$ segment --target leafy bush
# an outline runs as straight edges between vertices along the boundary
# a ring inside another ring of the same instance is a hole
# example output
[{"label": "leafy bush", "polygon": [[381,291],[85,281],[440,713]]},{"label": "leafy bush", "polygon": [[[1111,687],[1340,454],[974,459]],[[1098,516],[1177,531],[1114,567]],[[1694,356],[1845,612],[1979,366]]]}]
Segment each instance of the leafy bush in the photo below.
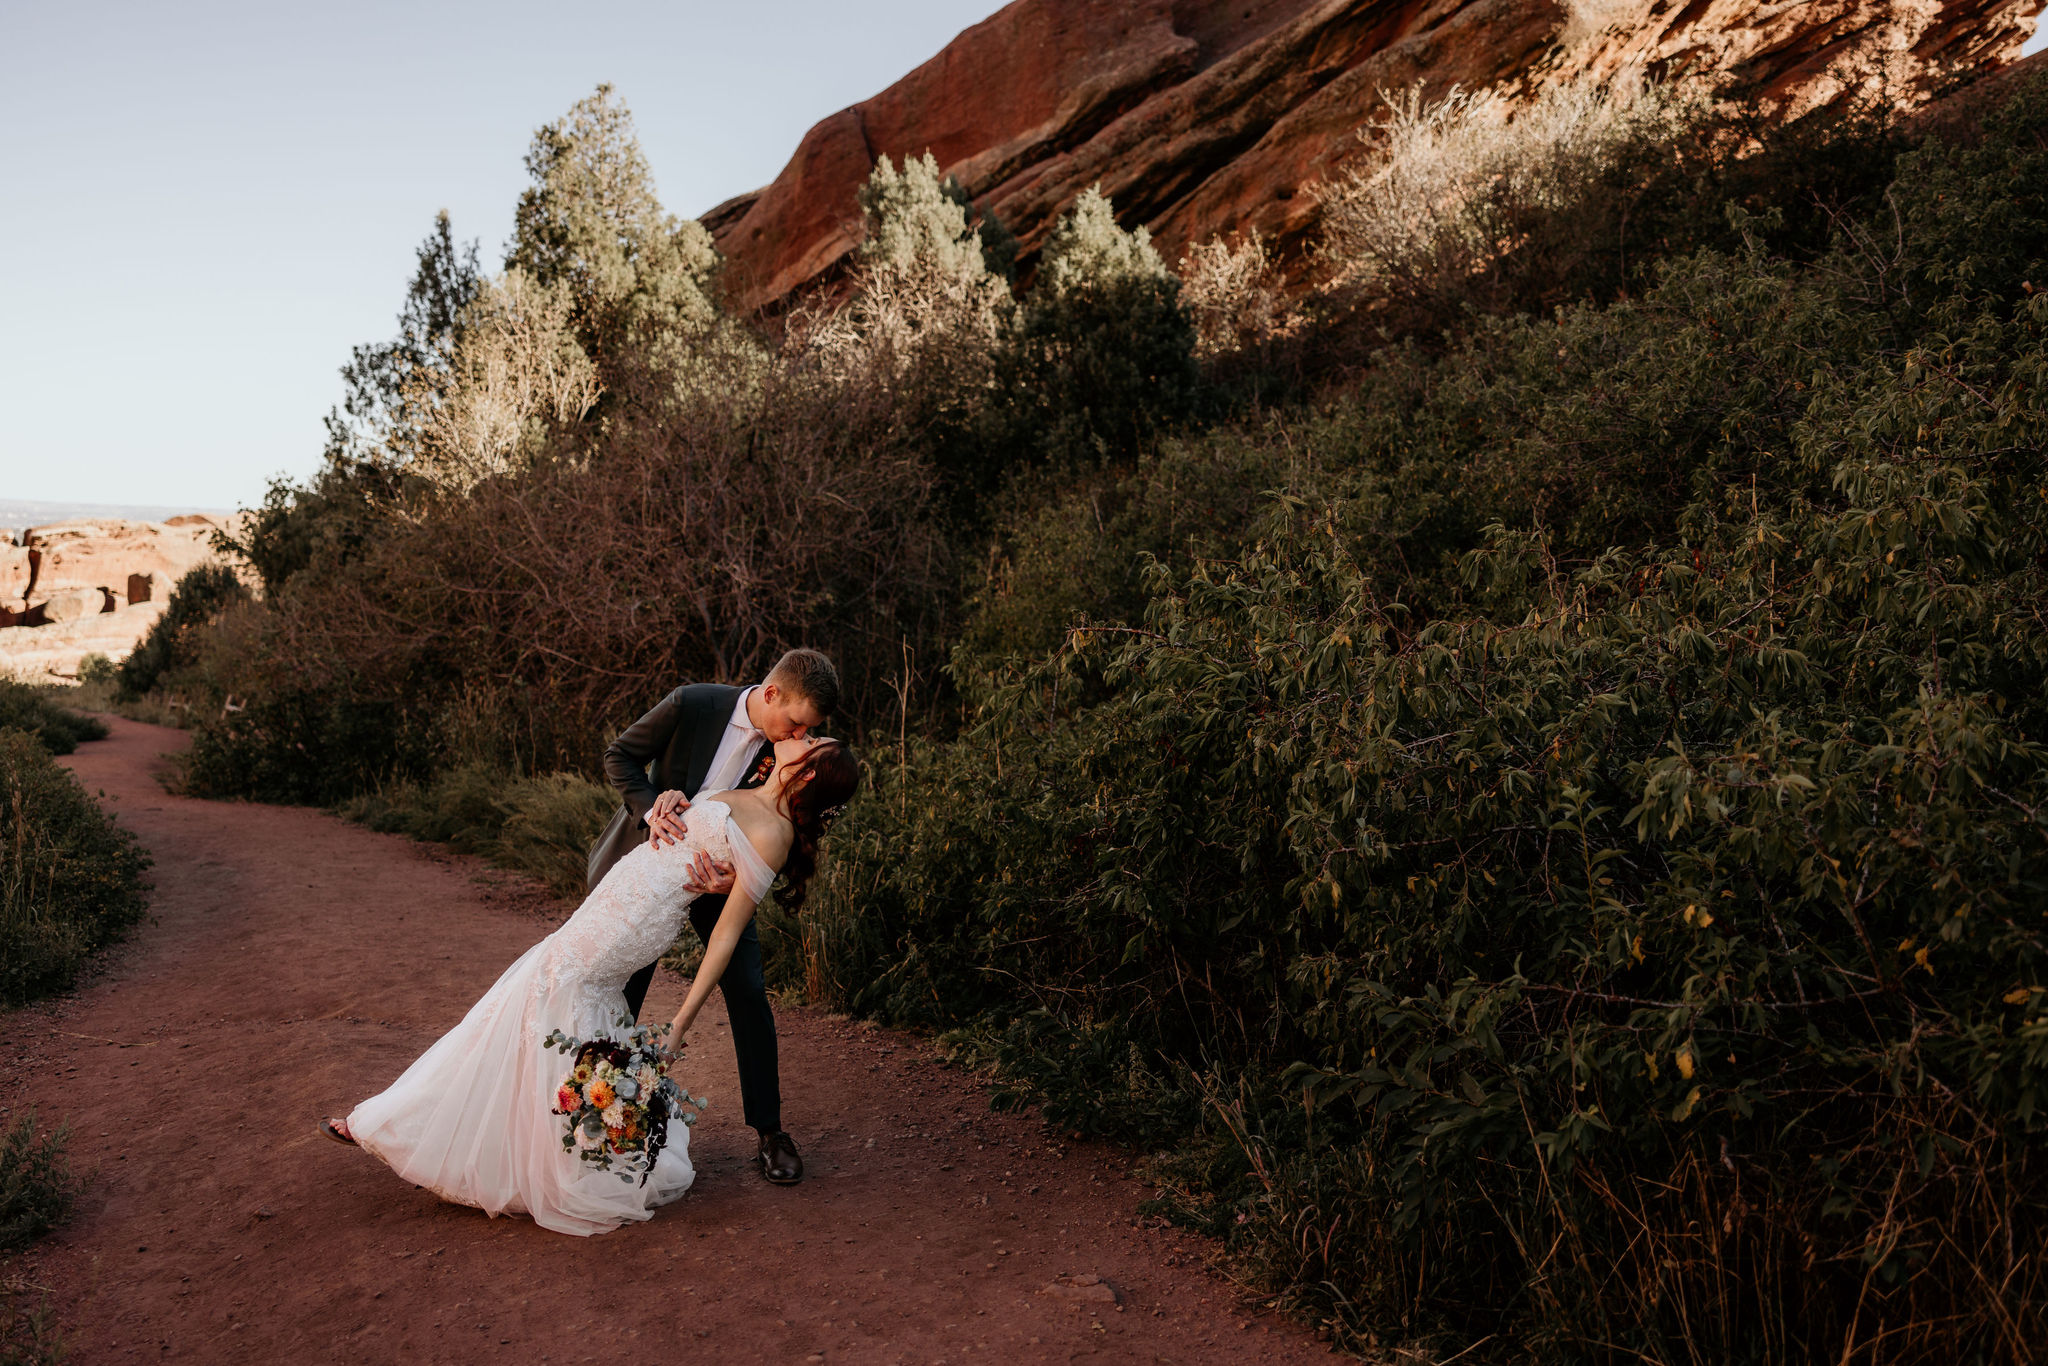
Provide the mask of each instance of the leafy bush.
[{"label": "leafy bush", "polygon": [[81,658],[78,668],[78,679],[81,684],[107,686],[114,684],[118,676],[118,668],[108,656],[99,652],[91,652]]},{"label": "leafy bush", "polygon": [[908,746],[844,823],[801,928],[816,998],[891,1019],[950,1027],[1058,1122],[1159,1147],[1173,1211],[1228,1238],[1252,1269],[1351,1344],[1500,1341],[1543,1359],[2029,1361],[2048,1326],[2048,1175],[2038,1159],[2048,1076],[2048,647],[2037,628],[2048,599],[2048,294],[2027,289],[2048,262],[2048,84],[2021,93],[1974,149],[1933,144],[1901,162],[1890,250],[1852,225],[1809,270],[1748,250],[1677,261],[1644,299],[1489,325],[1437,359],[1397,350],[1334,412],[1279,429],[1321,463],[1287,482],[1234,553],[1155,566],[1143,615],[1074,628],[1035,664],[968,681],[980,726],[959,744]]},{"label": "leafy bush", "polygon": [[103,738],[109,733],[105,724],[94,717],[83,715],[54,703],[43,690],[28,684],[0,680],[0,731],[14,730],[33,735],[51,755],[73,753],[79,743]]},{"label": "leafy bush", "polygon": [[[195,796],[240,797],[273,802],[323,804],[366,790],[392,775],[426,771],[434,743],[428,720],[390,698],[351,697],[341,687],[297,685],[274,674],[257,673],[256,695],[245,706],[195,724],[192,745],[177,759],[182,791]],[[285,661],[264,659],[259,664],[274,664],[283,675]]]},{"label": "leafy bush", "polygon": [[114,822],[34,737],[19,731],[0,729],[0,950],[0,1002],[18,1004],[69,986],[91,955],[141,919],[147,906],[143,875],[150,862],[130,833]]},{"label": "leafy bush", "polygon": [[137,697],[150,693],[164,678],[197,661],[201,633],[231,606],[247,601],[250,594],[231,567],[218,563],[197,566],[178,578],[164,613],[119,668],[120,687],[126,696]]}]

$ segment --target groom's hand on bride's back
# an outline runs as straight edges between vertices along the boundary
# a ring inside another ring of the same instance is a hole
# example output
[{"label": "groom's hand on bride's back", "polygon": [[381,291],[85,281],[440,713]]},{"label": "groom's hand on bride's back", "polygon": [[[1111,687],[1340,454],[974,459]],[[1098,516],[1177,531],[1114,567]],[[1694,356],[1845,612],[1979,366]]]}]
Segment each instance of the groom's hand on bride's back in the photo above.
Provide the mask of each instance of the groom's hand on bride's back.
[{"label": "groom's hand on bride's back", "polygon": [[729,893],[735,884],[734,865],[713,859],[706,851],[700,849],[693,854],[690,874],[685,884],[687,890],[702,895],[723,895]]}]

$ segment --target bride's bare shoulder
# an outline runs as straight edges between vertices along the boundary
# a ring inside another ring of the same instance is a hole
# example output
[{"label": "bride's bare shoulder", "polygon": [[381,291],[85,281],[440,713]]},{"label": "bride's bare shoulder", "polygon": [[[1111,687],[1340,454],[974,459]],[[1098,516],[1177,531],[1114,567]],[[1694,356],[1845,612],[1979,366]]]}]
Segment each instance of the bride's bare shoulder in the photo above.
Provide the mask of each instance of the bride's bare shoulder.
[{"label": "bride's bare shoulder", "polygon": [[734,818],[758,855],[771,867],[779,868],[787,856],[793,842],[793,828],[787,820],[758,802],[729,803]]}]

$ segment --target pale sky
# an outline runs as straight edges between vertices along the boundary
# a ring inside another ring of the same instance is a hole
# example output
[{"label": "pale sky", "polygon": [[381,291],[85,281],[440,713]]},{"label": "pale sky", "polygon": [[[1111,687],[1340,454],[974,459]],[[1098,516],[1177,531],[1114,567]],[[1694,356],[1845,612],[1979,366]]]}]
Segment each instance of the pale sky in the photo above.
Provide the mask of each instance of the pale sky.
[{"label": "pale sky", "polygon": [[542,4],[527,0],[359,0],[352,4],[5,0],[0,68],[0,498],[227,508],[257,501],[271,475],[305,476],[318,466],[323,416],[341,395],[337,372],[353,345],[390,337],[418,242],[445,206],[460,238],[481,237],[486,266],[499,265],[531,132],[606,80],[630,103],[665,206],[688,216],[772,179],[813,122],[884,88],[1000,5],[1000,0],[743,0]]},{"label": "pale sky", "polygon": [[314,471],[350,346],[391,336],[418,243],[445,206],[459,238],[481,237],[485,266],[499,267],[532,131],[608,80],[630,104],[665,207],[689,216],[771,180],[815,121],[886,87],[1000,5],[1002,0],[744,0],[541,4],[526,0],[362,0],[345,4],[4,0],[0,66],[0,498],[232,508],[258,500],[270,476]]}]

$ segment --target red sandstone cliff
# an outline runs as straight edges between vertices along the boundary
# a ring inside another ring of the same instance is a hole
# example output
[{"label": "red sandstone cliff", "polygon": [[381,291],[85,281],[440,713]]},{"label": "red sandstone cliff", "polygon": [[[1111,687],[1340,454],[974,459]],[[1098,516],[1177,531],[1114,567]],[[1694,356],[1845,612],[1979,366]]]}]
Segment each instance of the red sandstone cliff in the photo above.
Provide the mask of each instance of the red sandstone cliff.
[{"label": "red sandstone cliff", "polygon": [[1028,257],[1076,194],[1099,181],[1126,224],[1147,223],[1171,260],[1189,243],[1254,228],[1291,254],[1315,229],[1316,201],[1302,191],[1361,149],[1354,131],[1374,117],[1380,89],[1525,84],[1636,65],[1658,74],[1691,67],[1734,75],[1792,114],[1842,99],[1861,87],[1916,106],[1952,75],[2014,60],[2040,0],[1269,0],[1015,0],[884,92],[816,124],[773,184],[714,208],[703,217],[726,257],[734,302],[744,310],[772,306],[842,270],[861,230],[854,195],[878,156],[932,155],[1018,233]]}]

